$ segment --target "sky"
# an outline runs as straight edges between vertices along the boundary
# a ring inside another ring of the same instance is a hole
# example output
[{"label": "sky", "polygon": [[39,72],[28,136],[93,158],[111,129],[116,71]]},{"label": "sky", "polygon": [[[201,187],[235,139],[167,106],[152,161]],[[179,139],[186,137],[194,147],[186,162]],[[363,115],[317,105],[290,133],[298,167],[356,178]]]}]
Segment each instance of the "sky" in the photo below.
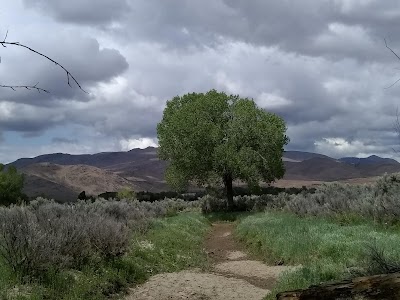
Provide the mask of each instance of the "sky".
[{"label": "sky", "polygon": [[400,60],[385,47],[384,38],[392,49],[400,54],[400,2],[396,0],[305,0],[299,1],[229,0],[14,0],[2,3],[0,10],[0,36],[2,40],[6,33],[8,42],[20,42],[53,58],[69,70],[88,93],[82,92],[76,85],[68,86],[66,73],[51,62],[22,48],[13,46],[0,47],[0,85],[35,85],[48,90],[49,94],[25,90],[0,89],[0,162],[7,163],[19,158],[57,152],[77,154],[127,150],[157,145],[156,126],[161,119],[166,102],[175,96],[193,92],[206,92],[213,89],[254,99],[260,107],[283,117],[287,123],[290,142],[285,149],[316,152],[335,157],[353,156],[364,157],[373,154],[400,159],[400,140],[394,128],[397,110],[400,105],[400,82],[388,88],[400,78]]}]

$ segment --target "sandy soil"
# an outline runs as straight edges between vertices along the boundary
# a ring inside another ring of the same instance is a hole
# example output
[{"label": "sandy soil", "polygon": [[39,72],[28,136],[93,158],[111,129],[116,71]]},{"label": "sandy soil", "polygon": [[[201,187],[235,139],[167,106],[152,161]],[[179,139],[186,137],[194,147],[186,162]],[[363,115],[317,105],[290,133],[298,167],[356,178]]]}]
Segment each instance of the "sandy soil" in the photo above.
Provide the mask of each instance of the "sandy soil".
[{"label": "sandy soil", "polygon": [[286,266],[267,266],[261,260],[252,259],[251,255],[247,254],[241,245],[236,242],[232,235],[233,223],[215,223],[210,233],[205,242],[205,249],[211,261],[212,265],[210,272],[206,273],[199,270],[189,270],[173,273],[167,273],[154,276],[148,281],[142,285],[132,289],[126,300],[179,300],[183,299],[204,300],[211,300],[262,299],[269,294],[279,275],[283,272],[293,270],[294,267]]},{"label": "sandy soil", "polygon": [[219,275],[211,273],[201,273],[190,271],[181,271],[183,272],[160,274],[152,277],[148,282],[134,290],[130,296],[125,299],[134,300],[165,300],[192,299],[196,300],[205,299],[209,300],[246,299],[261,299],[268,294],[268,290],[259,288],[252,285],[241,279],[229,278]]}]

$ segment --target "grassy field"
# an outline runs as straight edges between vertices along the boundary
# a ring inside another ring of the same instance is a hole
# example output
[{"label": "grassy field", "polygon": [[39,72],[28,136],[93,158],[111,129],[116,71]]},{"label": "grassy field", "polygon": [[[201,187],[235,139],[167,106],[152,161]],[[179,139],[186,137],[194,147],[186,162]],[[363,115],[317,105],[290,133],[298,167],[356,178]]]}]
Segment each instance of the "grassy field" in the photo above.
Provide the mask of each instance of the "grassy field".
[{"label": "grassy field", "polygon": [[127,255],[111,261],[98,260],[90,263],[80,270],[65,270],[57,273],[51,272],[44,274],[41,278],[30,281],[26,279],[17,279],[0,260],[0,299],[107,299],[114,295],[123,293],[127,288],[144,281],[154,274],[161,272],[170,272],[193,267],[206,267],[207,260],[202,248],[204,235],[209,227],[209,222],[199,213],[181,213],[176,216],[162,219],[157,219],[152,223],[151,228],[147,233],[139,235],[135,233],[131,243],[131,249]]},{"label": "grassy field", "polygon": [[400,252],[398,246],[400,242],[400,231],[393,229],[386,229],[371,222],[343,223],[336,222],[331,219],[318,218],[314,217],[302,218],[289,214],[267,212],[269,213],[261,213],[242,219],[236,230],[236,235],[247,244],[250,250],[262,256],[268,262],[272,264],[277,261],[282,261],[287,265],[303,265],[299,270],[290,274],[286,274],[281,277],[275,289],[268,299],[274,299],[277,292],[307,287],[312,284],[352,277],[356,274],[365,274],[380,273],[380,266],[371,260],[371,246],[383,252],[390,262],[400,262]]}]

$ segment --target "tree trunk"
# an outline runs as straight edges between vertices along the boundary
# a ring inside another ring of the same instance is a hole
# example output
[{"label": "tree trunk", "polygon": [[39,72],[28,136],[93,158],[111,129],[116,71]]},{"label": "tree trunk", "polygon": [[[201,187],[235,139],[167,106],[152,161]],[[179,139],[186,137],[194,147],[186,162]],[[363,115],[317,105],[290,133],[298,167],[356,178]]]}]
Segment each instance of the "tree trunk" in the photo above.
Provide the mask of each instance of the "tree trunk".
[{"label": "tree trunk", "polygon": [[234,210],[233,193],[233,181],[232,176],[230,173],[226,173],[224,176],[224,180],[225,190],[227,198],[227,207],[228,211],[232,211]]},{"label": "tree trunk", "polygon": [[310,300],[323,299],[327,300],[346,299],[391,300],[400,299],[400,273],[394,273],[390,274],[387,274],[364,277],[360,277],[345,281],[312,286],[307,289],[297,290],[279,293],[276,298],[279,300]]}]

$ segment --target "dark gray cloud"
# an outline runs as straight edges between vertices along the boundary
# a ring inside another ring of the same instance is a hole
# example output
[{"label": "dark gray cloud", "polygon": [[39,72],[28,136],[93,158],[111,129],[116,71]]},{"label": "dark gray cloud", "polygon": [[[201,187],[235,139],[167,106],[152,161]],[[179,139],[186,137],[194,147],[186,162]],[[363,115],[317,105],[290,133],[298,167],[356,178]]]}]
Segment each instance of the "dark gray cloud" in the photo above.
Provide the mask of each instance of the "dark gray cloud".
[{"label": "dark gray cloud", "polygon": [[62,0],[23,0],[27,7],[38,9],[45,14],[49,14],[56,19],[62,22],[66,22],[90,25],[106,25],[114,21],[117,21],[131,9],[127,1],[128,0],[95,0],[97,1],[89,0],[70,0],[66,1]]},{"label": "dark gray cloud", "polygon": [[[65,73],[50,63],[21,49],[1,49],[0,79],[3,84],[39,84],[52,92],[48,95],[25,91],[0,90],[0,132],[17,132],[26,136],[47,136],[53,127],[66,130],[48,138],[49,144],[32,149],[33,153],[52,152],[89,152],[125,149],[133,145],[149,145],[155,143],[156,125],[160,121],[166,100],[190,92],[204,92],[213,88],[255,99],[260,106],[282,116],[286,120],[291,143],[287,148],[321,152],[335,156],[379,154],[389,156],[397,156],[392,150],[399,142],[393,128],[398,102],[400,83],[389,89],[384,89],[400,77],[399,60],[384,46],[384,36],[395,51],[400,50],[400,37],[396,31],[399,26],[400,5],[398,1],[356,0],[255,1],[235,0],[205,0],[200,2],[187,0],[65,1],[24,0],[24,8],[13,2],[6,5],[2,19],[6,22],[17,22],[10,32],[12,37],[50,55],[65,65],[91,94],[85,94],[75,87],[67,87]],[[12,146],[4,146],[4,140],[2,149],[15,153]]]},{"label": "dark gray cloud", "polygon": [[[50,57],[67,68],[83,87],[88,90],[99,82],[106,82],[124,72],[129,67],[125,58],[117,49],[101,48],[97,40],[83,36],[73,31],[60,34],[53,33],[44,40],[26,39],[25,44]],[[11,90],[2,90],[1,98],[16,102],[22,102],[37,105],[49,105],[49,100],[77,98],[83,100],[91,97],[79,90],[74,82],[70,80],[72,88],[67,84],[67,75],[62,69],[44,58],[25,49],[14,46],[8,46],[2,57],[2,67],[0,71],[0,75],[4,84],[15,85],[33,85],[37,83],[41,87],[52,92],[48,94],[44,93],[39,94],[35,92],[24,90],[19,90],[15,92]],[[13,41],[11,36],[9,41]]]},{"label": "dark gray cloud", "polygon": [[68,144],[78,144],[78,139],[71,139],[65,138],[56,137],[52,138],[52,143],[57,144],[65,143]]}]

